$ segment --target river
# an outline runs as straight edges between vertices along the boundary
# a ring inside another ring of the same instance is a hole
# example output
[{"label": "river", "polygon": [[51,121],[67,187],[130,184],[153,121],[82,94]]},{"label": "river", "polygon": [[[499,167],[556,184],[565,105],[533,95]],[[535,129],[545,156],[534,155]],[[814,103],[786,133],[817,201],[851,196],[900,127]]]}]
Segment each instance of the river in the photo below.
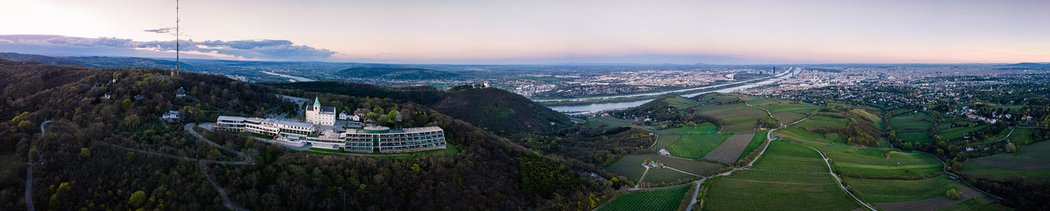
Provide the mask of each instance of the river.
[{"label": "river", "polygon": [[[672,93],[690,92],[680,96],[690,98],[700,95],[714,92],[725,93],[733,92],[741,90],[771,84],[792,77],[802,70],[795,68],[790,71],[759,81],[748,81],[723,84],[669,91],[653,93],[634,94],[613,96],[563,99],[535,100],[537,102],[579,101],[622,98],[627,97],[650,96],[657,96]],[[598,103],[578,105],[548,106],[555,111],[571,114],[587,114],[613,110],[620,110],[635,107],[652,101],[654,99],[644,99],[624,102]],[[743,83],[751,83],[745,85],[728,87],[720,89],[710,90],[708,89],[741,84]],[[696,90],[707,90],[698,92],[691,92]]]}]

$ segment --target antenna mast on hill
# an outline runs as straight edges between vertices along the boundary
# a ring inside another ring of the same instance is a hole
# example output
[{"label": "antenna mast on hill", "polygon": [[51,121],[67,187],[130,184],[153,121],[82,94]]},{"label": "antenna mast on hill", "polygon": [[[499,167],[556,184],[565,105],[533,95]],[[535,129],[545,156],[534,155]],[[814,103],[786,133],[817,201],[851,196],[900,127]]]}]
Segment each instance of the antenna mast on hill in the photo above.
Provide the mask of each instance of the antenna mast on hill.
[{"label": "antenna mast on hill", "polygon": [[179,15],[179,0],[176,0],[176,28],[175,26],[176,34],[175,32],[176,38],[176,66],[175,70],[171,73],[172,77],[176,76],[180,70],[181,69],[180,54],[180,42],[179,37],[180,39],[179,24],[180,20]]}]

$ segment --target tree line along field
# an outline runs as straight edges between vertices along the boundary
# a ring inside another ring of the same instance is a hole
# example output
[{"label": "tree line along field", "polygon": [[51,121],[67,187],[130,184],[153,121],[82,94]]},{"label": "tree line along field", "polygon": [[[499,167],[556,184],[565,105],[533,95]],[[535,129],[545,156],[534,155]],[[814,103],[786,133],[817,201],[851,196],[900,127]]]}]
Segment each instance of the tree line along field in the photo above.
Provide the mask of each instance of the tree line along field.
[{"label": "tree line along field", "polygon": [[623,193],[612,200],[595,210],[606,211],[626,211],[641,210],[668,211],[679,210],[681,203],[687,196],[687,194],[693,185],[680,185],[682,186],[653,190],[634,191]]},{"label": "tree line along field", "polygon": [[728,176],[713,178],[704,183],[706,190],[702,199],[702,210],[851,210],[859,207],[852,198],[839,188],[818,153],[808,148],[794,143],[779,141],[774,141],[770,145],[766,153],[751,169],[738,171]]}]

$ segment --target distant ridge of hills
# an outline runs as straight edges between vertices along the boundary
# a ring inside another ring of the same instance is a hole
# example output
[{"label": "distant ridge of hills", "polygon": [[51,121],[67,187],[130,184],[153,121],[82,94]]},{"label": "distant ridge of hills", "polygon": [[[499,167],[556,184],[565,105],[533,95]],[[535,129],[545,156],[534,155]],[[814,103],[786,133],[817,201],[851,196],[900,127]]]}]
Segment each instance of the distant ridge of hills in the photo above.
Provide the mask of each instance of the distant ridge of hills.
[{"label": "distant ridge of hills", "polygon": [[1034,69],[1050,69],[1050,63],[1045,63],[1025,62],[1021,62],[1023,63],[1019,63],[1006,65],[1003,65],[1008,68],[1015,68]]},{"label": "distant ridge of hills", "polygon": [[355,78],[382,79],[412,80],[429,79],[442,79],[453,78],[460,75],[455,73],[429,69],[423,68],[397,67],[355,67],[342,70],[337,73],[338,75]]},{"label": "distant ridge of hills", "polygon": [[[63,66],[77,66],[93,68],[143,68],[174,69],[177,62],[168,60],[134,57],[117,57],[95,56],[73,57],[55,57],[39,55],[4,52],[0,52],[0,59],[21,62],[37,62],[50,65]],[[192,65],[181,61],[181,68],[188,70],[197,69]]]},{"label": "distant ridge of hills", "polygon": [[398,100],[415,102],[432,108],[442,113],[471,123],[477,126],[502,135],[510,135],[524,133],[549,133],[572,123],[568,116],[548,108],[520,95],[504,90],[493,88],[474,88],[469,85],[455,87],[448,90],[439,90],[435,88],[423,86],[417,87],[386,87],[359,83],[328,81],[279,83],[270,85],[277,88],[302,90],[310,92],[316,92],[351,95],[366,97],[389,98]]}]

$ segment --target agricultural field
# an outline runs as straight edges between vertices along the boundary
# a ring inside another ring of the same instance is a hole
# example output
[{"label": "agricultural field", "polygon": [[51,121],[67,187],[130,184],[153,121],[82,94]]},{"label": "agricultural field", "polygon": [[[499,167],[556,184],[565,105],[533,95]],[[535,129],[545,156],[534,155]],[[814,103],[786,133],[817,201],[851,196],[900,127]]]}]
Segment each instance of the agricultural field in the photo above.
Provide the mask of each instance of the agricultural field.
[{"label": "agricultural field", "polygon": [[689,191],[693,185],[681,185],[683,186],[656,190],[634,191],[624,193],[618,196],[597,209],[604,211],[632,210],[652,210],[669,211],[678,210],[682,200],[686,198]]},{"label": "agricultural field", "polygon": [[875,124],[875,128],[881,128],[885,127],[883,125],[882,118],[875,114],[863,109],[854,109],[849,111],[850,114],[853,115],[861,117]]},{"label": "agricultural field", "polygon": [[988,126],[960,119],[956,119],[956,120],[948,122],[943,123],[938,125],[939,135],[944,139],[949,140],[953,140],[960,139],[965,137],[967,133],[973,132],[985,129]]},{"label": "agricultural field", "polygon": [[846,177],[842,177],[848,186],[858,194],[861,198],[870,203],[916,201],[933,198],[944,197],[947,190],[953,188],[960,190],[966,186],[957,181],[951,180],[946,174],[933,178],[913,180],[868,179]]},{"label": "agricultural field", "polygon": [[793,122],[804,118],[818,109],[819,107],[812,104],[795,101],[764,98],[743,97],[745,100],[752,105],[760,107],[769,110],[778,121],[785,124]]},{"label": "agricultural field", "polygon": [[990,156],[972,159],[965,162],[962,169],[962,173],[983,178],[999,180],[1012,180],[1025,178],[1033,180],[1041,180],[1046,181],[1050,180],[1050,145],[1049,141],[1044,141],[1020,147],[1017,154],[1011,153],[1002,153]]},{"label": "agricultural field", "polygon": [[948,208],[942,209],[944,211],[994,211],[1011,210],[1011,209],[995,202],[989,199],[983,198],[976,198],[967,200]]},{"label": "agricultural field", "polygon": [[918,152],[903,152],[888,148],[866,147],[860,147],[846,144],[844,139],[837,134],[824,135],[793,127],[788,129],[776,132],[787,141],[799,143],[821,150],[832,160],[834,166],[840,175],[858,177],[878,177],[911,178],[932,176],[941,173],[942,164],[932,156]]},{"label": "agricultural field", "polygon": [[763,118],[768,118],[766,113],[760,109],[749,107],[742,103],[733,103],[735,104],[713,105],[704,105],[699,108],[701,115],[709,116],[718,119],[722,125],[722,132],[739,133],[748,133],[753,132],[756,127],[756,120]]},{"label": "agricultural field", "polygon": [[840,189],[817,152],[797,144],[780,141],[771,142],[767,153],[749,170],[738,171],[729,176],[714,178],[704,184],[708,188],[703,199],[703,210],[851,210],[859,207],[852,198]]},{"label": "agricultural field", "polygon": [[713,123],[708,122],[705,122],[694,125],[690,125],[683,127],[664,130],[659,132],[662,134],[691,135],[713,134],[718,133],[719,127]]},{"label": "agricultural field", "polygon": [[747,146],[737,160],[744,158],[746,156],[759,147],[762,143],[766,141],[766,136],[767,132],[765,131],[760,131],[754,135]]},{"label": "agricultural field", "polygon": [[927,143],[932,142],[932,137],[928,136],[932,125],[931,117],[927,114],[919,112],[905,112],[905,113],[897,115],[890,119],[890,125],[896,132],[896,138],[903,142],[920,143]]},{"label": "agricultural field", "polygon": [[666,148],[673,156],[692,159],[700,159],[720,145],[732,135],[727,134],[705,134],[701,135],[678,135],[678,139]]},{"label": "agricultural field", "polygon": [[806,120],[795,125],[799,127],[818,129],[825,129],[846,128],[848,123],[849,123],[849,119],[845,118],[841,118],[825,115],[815,115]]},{"label": "agricultural field", "polygon": [[[646,160],[654,160],[667,166],[701,176],[715,173],[724,168],[723,165],[711,162],[703,161],[694,161],[667,157],[659,155],[655,153],[647,153],[645,154],[635,154],[623,156],[612,164],[606,167],[605,169],[615,174],[627,177],[631,181],[637,183],[646,169],[641,164]],[[653,169],[646,176],[644,182],[656,183],[694,180],[698,177],[667,169]]]},{"label": "agricultural field", "polygon": [[734,162],[739,158],[754,136],[751,132],[746,134],[738,134],[730,137],[716,148],[705,155],[703,159],[707,160],[730,164]]},{"label": "agricultural field", "polygon": [[1035,138],[1034,129],[1028,128],[1016,128],[1009,138],[1009,140],[1018,146],[1023,146],[1031,144],[1035,142]]}]

